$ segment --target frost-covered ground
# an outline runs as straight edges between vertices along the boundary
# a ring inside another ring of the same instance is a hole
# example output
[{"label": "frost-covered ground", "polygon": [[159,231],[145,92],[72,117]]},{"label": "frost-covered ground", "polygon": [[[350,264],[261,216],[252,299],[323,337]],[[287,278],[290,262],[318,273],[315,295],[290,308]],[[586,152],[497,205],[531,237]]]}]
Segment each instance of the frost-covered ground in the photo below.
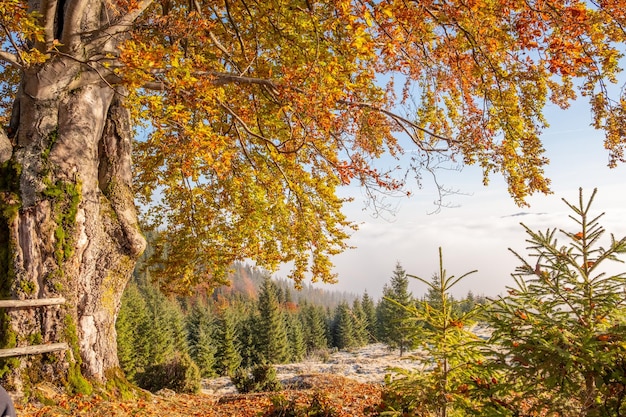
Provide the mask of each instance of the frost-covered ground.
[{"label": "frost-covered ground", "polygon": [[[375,383],[383,383],[384,379],[390,368],[399,368],[419,370],[424,368],[427,364],[425,353],[420,351],[412,351],[400,357],[399,350],[390,350],[383,344],[377,343],[353,350],[335,352],[324,358],[313,357],[299,363],[275,365],[279,379],[284,387],[297,386],[300,381],[300,376],[314,374],[331,374],[343,376],[360,382]],[[203,381],[203,392],[218,396],[236,393],[236,389],[227,377],[208,379]],[[485,328],[479,327],[474,329],[475,333],[480,337],[488,338],[489,330]]]},{"label": "frost-covered ground", "polygon": [[[344,376],[362,382],[377,382],[382,383],[385,375],[390,367],[416,368],[420,366],[419,362],[407,358],[411,355],[415,355],[416,351],[405,355],[401,358],[398,350],[391,351],[383,344],[372,344],[364,347],[347,351],[340,351],[332,353],[324,358],[313,357],[299,363],[275,365],[279,379],[284,386],[298,385],[299,376],[310,374],[331,374]],[[223,395],[237,393],[229,378],[223,377],[203,380],[203,392],[215,395]]]}]

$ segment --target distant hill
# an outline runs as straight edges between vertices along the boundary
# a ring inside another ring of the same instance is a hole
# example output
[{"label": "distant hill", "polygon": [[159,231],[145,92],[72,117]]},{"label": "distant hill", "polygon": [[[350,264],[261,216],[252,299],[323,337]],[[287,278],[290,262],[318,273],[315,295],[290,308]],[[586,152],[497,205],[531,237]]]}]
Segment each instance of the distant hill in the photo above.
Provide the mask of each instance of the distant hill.
[{"label": "distant hill", "polygon": [[[316,288],[313,284],[303,283],[302,289],[298,290],[294,287],[293,281],[282,278],[273,278],[274,281],[283,292],[283,296],[289,300],[299,304],[305,301],[311,304],[320,305],[326,307],[333,308],[343,301],[350,303],[358,296],[351,293]],[[230,277],[230,285],[220,287],[216,289],[214,295],[227,298],[237,296],[242,296],[245,298],[257,298],[259,289],[268,272],[262,269],[242,263],[235,263],[234,270]]]},{"label": "distant hill", "polygon": [[223,296],[227,298],[238,295],[248,298],[257,298],[258,292],[262,282],[267,274],[264,270],[242,263],[235,263],[233,273],[229,276],[230,285],[218,287],[215,291],[215,295]]},{"label": "distant hill", "polygon": [[[238,262],[233,265],[233,271],[229,277],[230,285],[219,287],[211,294],[207,294],[207,287],[200,284],[194,293],[198,296],[203,297],[210,296],[227,298],[243,298],[256,299],[261,285],[265,277],[270,273],[265,270],[242,262]],[[359,296],[352,293],[328,290],[317,288],[312,284],[303,283],[302,289],[296,290],[292,281],[287,279],[273,277],[274,280],[282,291],[285,297],[296,303],[301,303],[305,300],[311,304],[320,305],[333,309],[343,301],[350,303]],[[134,281],[141,285],[147,285],[151,282],[149,270],[144,269],[148,259],[154,252],[151,242],[155,239],[155,232],[145,232],[148,246],[138,261],[134,274]]]}]

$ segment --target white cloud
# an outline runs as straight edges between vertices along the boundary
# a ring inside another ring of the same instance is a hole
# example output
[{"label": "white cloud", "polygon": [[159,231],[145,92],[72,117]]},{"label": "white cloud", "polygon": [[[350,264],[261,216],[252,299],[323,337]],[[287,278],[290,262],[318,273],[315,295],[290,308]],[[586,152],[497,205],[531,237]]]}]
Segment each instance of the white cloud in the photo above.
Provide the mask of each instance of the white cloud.
[{"label": "white cloud", "polygon": [[[512,248],[522,255],[526,254],[526,235],[519,223],[523,223],[534,231],[557,227],[567,230],[576,230],[577,226],[567,215],[573,214],[560,199],[565,198],[572,204],[577,205],[579,187],[583,187],[585,199],[590,196],[593,188],[598,187],[598,193],[591,210],[595,215],[606,212],[600,223],[619,238],[626,235],[626,165],[612,170],[606,167],[608,156],[602,145],[602,134],[587,127],[590,119],[586,106],[574,105],[572,110],[557,112],[547,119],[554,125],[543,136],[546,153],[552,162],[545,172],[552,181],[553,195],[537,195],[527,199],[531,207],[518,208],[508,195],[505,181],[494,175],[488,187],[482,187],[482,175],[476,167],[467,167],[461,172],[442,172],[439,179],[445,184],[466,194],[451,197],[451,202],[460,204],[460,208],[446,209],[435,215],[427,215],[435,209],[432,203],[436,198],[432,185],[428,183],[409,200],[398,200],[398,210],[393,222],[373,218],[362,210],[362,194],[353,187],[341,191],[355,196],[356,201],[346,206],[346,216],[360,225],[360,230],[354,233],[350,243],[358,247],[334,258],[340,282],[330,288],[360,293],[366,288],[371,295],[379,296],[385,283],[389,281],[398,260],[407,272],[428,279],[438,270],[438,246],[443,248],[444,265],[449,275],[459,276],[473,269],[480,270],[461,283],[456,294],[463,295],[470,289],[474,292],[495,295],[504,291],[505,286],[513,283],[510,275],[520,263],[508,249]],[[421,295],[425,289],[413,282],[412,289],[415,295]],[[527,213],[522,216],[511,216],[521,212]]]}]

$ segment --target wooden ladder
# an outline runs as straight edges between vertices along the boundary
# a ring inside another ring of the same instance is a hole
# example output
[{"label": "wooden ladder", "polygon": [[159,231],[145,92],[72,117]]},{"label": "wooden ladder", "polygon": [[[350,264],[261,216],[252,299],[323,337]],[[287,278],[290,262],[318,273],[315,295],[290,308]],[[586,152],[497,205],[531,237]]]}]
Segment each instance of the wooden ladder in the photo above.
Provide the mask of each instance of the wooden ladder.
[{"label": "wooden ladder", "polygon": [[[12,357],[46,353],[51,352],[64,350],[68,349],[68,343],[49,343],[47,344],[34,345],[14,348],[4,349],[0,349],[0,358]],[[14,309],[24,308],[43,307],[47,306],[65,304],[65,298],[44,298],[42,299],[12,300],[0,300],[0,308],[16,308]]]}]

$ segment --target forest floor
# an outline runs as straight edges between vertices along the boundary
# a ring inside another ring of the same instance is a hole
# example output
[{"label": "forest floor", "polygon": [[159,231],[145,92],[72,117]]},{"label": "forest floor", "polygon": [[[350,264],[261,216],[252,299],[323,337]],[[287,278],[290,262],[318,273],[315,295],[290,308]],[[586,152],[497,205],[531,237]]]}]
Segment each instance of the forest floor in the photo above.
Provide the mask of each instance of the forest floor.
[{"label": "forest floor", "polygon": [[229,378],[216,378],[204,380],[201,393],[194,395],[184,395],[166,391],[158,395],[149,393],[146,398],[127,401],[106,399],[99,396],[80,396],[68,397],[43,386],[39,396],[47,399],[46,403],[16,404],[18,417],[95,416],[179,417],[193,416],[222,417],[288,416],[287,410],[301,409],[301,415],[312,410],[328,411],[327,415],[342,417],[370,416],[381,400],[381,393],[384,377],[390,367],[417,367],[417,362],[408,360],[406,355],[401,358],[398,351],[391,351],[380,343],[349,351],[339,351],[322,358],[312,358],[300,363],[276,365],[277,375],[284,389],[278,392],[247,394],[238,394]]},{"label": "forest floor", "polygon": [[[41,387],[40,397],[46,398],[45,403],[16,404],[18,417],[48,417],[67,416],[120,417],[125,416],[148,417],[166,416],[171,417],[256,417],[260,416],[269,417],[301,415],[344,417],[372,416],[380,403],[384,379],[390,368],[420,369],[425,363],[417,359],[424,359],[423,353],[416,352],[400,357],[398,350],[392,352],[382,344],[372,344],[356,350],[335,352],[323,357],[309,359],[300,363],[276,365],[277,375],[284,389],[278,392],[247,394],[238,394],[228,377],[203,380],[201,393],[194,395],[184,395],[166,391],[159,394],[147,394],[145,398],[127,401],[106,399],[99,396],[84,397],[80,396],[69,397],[55,392],[49,388]],[[300,414],[288,413],[294,409],[300,410]]]},{"label": "forest floor", "polygon": [[380,402],[381,386],[373,383],[362,383],[343,377],[329,374],[302,376],[300,387],[286,387],[284,391],[252,394],[233,394],[218,396],[205,394],[191,395],[174,394],[166,395],[152,395],[148,398],[129,401],[106,400],[98,396],[84,397],[59,397],[55,405],[29,404],[16,406],[18,417],[40,416],[45,417],[72,416],[115,417],[135,416],[140,417],[232,417],[281,416],[297,415],[288,412],[292,410],[301,410],[299,415],[314,415],[304,413],[317,410],[320,416],[349,417],[371,416],[374,410]]}]

